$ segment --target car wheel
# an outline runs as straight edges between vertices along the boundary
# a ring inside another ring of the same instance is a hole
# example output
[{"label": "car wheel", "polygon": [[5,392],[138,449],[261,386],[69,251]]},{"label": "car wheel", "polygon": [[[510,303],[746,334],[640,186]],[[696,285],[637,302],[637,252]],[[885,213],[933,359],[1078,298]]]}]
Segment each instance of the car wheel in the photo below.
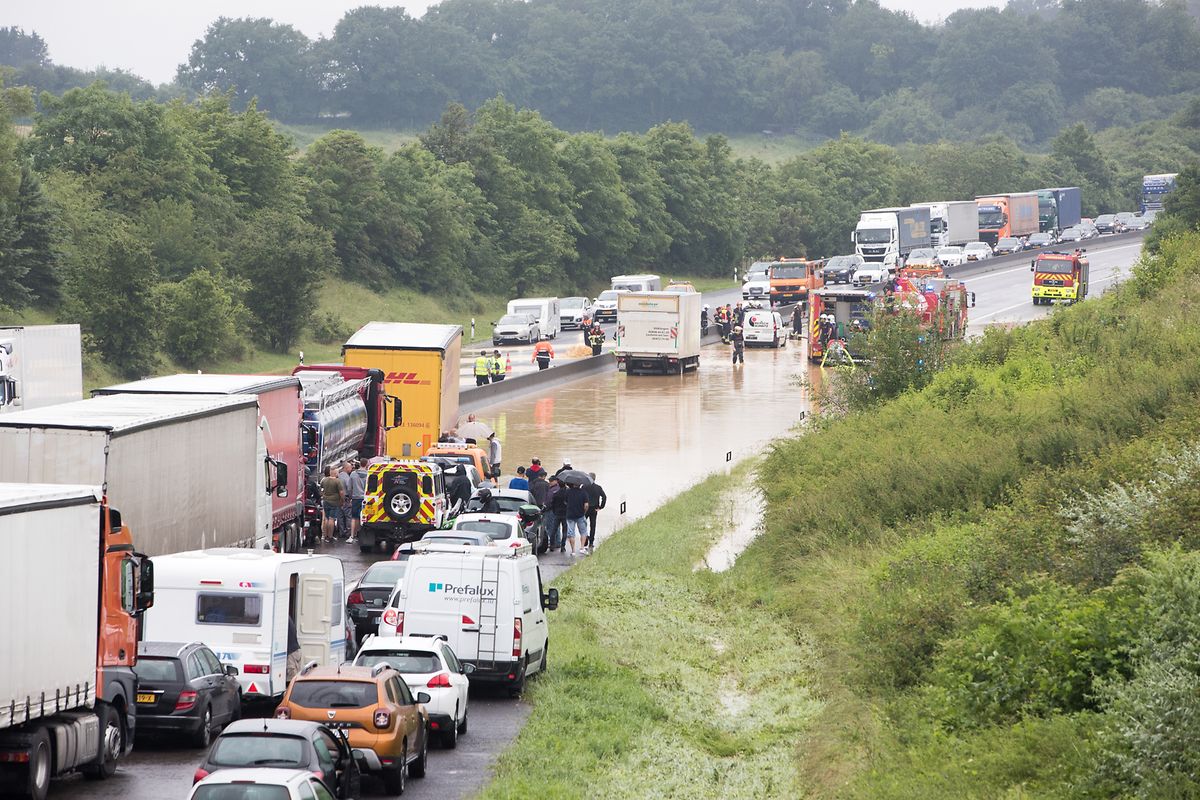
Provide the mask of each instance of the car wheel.
[{"label": "car wheel", "polygon": [[101,751],[99,761],[83,769],[85,776],[94,779],[104,779],[112,776],[116,772],[117,762],[124,750],[123,733],[120,720],[115,709],[111,706],[105,704],[100,714],[100,745]]},{"label": "car wheel", "polygon": [[235,703],[230,716],[230,722],[238,721],[241,717],[241,713],[243,697],[240,687],[236,694]]},{"label": "car wheel", "polygon": [[397,767],[384,771],[381,776],[386,792],[391,795],[395,796],[402,795],[404,791],[407,772],[407,747],[402,750],[399,760],[399,764]]},{"label": "car wheel", "polygon": [[542,675],[546,673],[548,669],[548,641],[546,645],[543,649],[543,652],[539,667],[539,675]]},{"label": "car wheel", "polygon": [[441,731],[441,744],[444,749],[456,749],[457,745],[457,738],[459,731],[459,727],[457,722],[458,708],[456,705],[454,716],[448,730]]},{"label": "car wheel", "polygon": [[510,697],[514,699],[519,698],[523,695],[526,682],[526,674],[523,666],[519,679],[509,686],[508,692]]},{"label": "car wheel", "polygon": [[205,708],[198,728],[192,736],[192,744],[199,748],[206,748],[211,744],[212,734],[212,716],[210,708]]},{"label": "car wheel", "polygon": [[45,730],[37,729],[25,739],[23,746],[29,753],[29,760],[26,780],[21,788],[25,797],[31,800],[46,800],[50,783],[51,768],[51,754],[49,738]]},{"label": "car wheel", "polygon": [[428,743],[429,737],[427,727],[422,738],[422,744],[419,757],[410,764],[408,768],[408,773],[409,777],[418,778],[423,778],[426,774],[428,758]]},{"label": "car wheel", "polygon": [[464,710],[463,719],[457,723],[457,730],[460,735],[467,733],[468,727],[469,707]]}]

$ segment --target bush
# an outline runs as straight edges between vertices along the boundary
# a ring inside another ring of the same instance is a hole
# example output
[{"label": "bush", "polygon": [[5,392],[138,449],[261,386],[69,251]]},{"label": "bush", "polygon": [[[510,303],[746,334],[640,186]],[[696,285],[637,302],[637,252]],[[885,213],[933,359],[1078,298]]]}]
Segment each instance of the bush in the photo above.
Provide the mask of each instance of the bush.
[{"label": "bush", "polygon": [[206,269],[198,269],[178,283],[163,283],[156,288],[163,318],[163,344],[168,353],[182,365],[191,368],[207,365],[221,358],[239,358],[245,351],[244,329],[246,316],[245,309],[234,295],[238,284],[232,284],[232,292],[229,280],[215,275]]},{"label": "bush", "polygon": [[312,324],[313,337],[319,342],[325,344],[331,344],[345,341],[353,331],[352,327],[331,312],[325,312],[314,317]]}]

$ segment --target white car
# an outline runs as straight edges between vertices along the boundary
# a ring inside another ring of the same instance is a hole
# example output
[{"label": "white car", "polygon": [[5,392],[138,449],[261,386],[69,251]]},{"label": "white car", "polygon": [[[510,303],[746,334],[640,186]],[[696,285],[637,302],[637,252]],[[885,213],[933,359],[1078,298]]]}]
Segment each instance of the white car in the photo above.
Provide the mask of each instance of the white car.
[{"label": "white car", "polygon": [[984,242],[980,241],[967,243],[963,248],[963,254],[966,262],[985,260],[991,258],[993,254],[991,246]]},{"label": "white car", "polygon": [[748,271],[741,289],[743,300],[766,299],[770,297],[770,285],[769,272],[770,262],[755,262]]},{"label": "white car", "polygon": [[879,283],[889,280],[894,276],[895,270],[894,266],[881,262],[866,262],[854,272],[853,283],[859,285]]},{"label": "white car", "polygon": [[[472,532],[486,535],[492,544],[498,544],[507,545],[516,541],[524,543],[523,532],[519,517],[508,514],[467,513],[457,517],[450,531]],[[441,531],[439,533],[445,534],[449,531]]]},{"label": "white car", "polygon": [[592,313],[592,302],[588,297],[575,296],[560,299],[560,329],[582,328],[584,319],[591,319]]},{"label": "white car", "polygon": [[937,260],[945,267],[954,267],[961,266],[965,263],[966,257],[962,247],[956,246],[945,246],[937,249]]},{"label": "white car", "polygon": [[747,347],[754,345],[769,345],[773,347],[782,347],[786,344],[788,333],[779,311],[752,309],[745,314],[743,329],[744,342]]},{"label": "white car", "polygon": [[315,800],[334,800],[335,795],[325,783],[313,773],[306,770],[271,768],[226,769],[219,770],[195,784],[188,796],[188,800]]},{"label": "white car", "polygon": [[387,663],[402,675],[405,682],[413,693],[424,692],[430,696],[430,701],[424,704],[428,713],[431,732],[438,734],[442,747],[456,748],[458,735],[466,733],[468,724],[469,676],[475,669],[474,665],[461,663],[443,636],[407,636],[400,638],[369,637],[364,641],[353,665],[372,667],[381,663]]},{"label": "white car", "polygon": [[929,268],[938,266],[940,262],[937,258],[935,251],[931,248],[916,248],[909,253],[904,262],[906,267],[912,267]]},{"label": "white car", "polygon": [[493,344],[497,345],[508,342],[518,342],[533,343],[542,339],[537,321],[532,315],[524,314],[507,314],[495,323],[492,338]]},{"label": "white car", "polygon": [[593,319],[597,322],[607,319],[615,321],[617,317],[617,299],[625,290],[614,290],[610,289],[602,292],[598,297],[593,307]]}]

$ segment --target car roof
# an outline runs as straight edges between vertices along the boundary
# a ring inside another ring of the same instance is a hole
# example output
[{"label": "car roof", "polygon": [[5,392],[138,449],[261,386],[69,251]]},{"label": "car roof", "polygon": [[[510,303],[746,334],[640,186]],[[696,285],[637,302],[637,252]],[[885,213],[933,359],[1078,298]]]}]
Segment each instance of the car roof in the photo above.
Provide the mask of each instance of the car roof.
[{"label": "car roof", "polygon": [[492,489],[492,496],[525,499],[530,497],[531,493],[527,490],[504,487]]},{"label": "car roof", "polygon": [[313,721],[271,718],[239,719],[230,723],[222,730],[221,735],[239,734],[256,734],[269,733],[285,735],[306,736],[319,729],[325,727],[320,723]]},{"label": "car roof", "polygon": [[200,642],[194,642],[189,643],[177,642],[143,641],[138,643],[138,655],[149,657],[179,657],[191,646],[204,646]]},{"label": "car roof", "polygon": [[446,645],[446,638],[442,636],[431,637],[425,636],[381,637],[376,634],[365,638],[357,653],[381,650],[392,650],[398,648],[437,652],[438,642]]},{"label": "car roof", "polygon": [[310,777],[314,777],[310,771],[301,769],[265,768],[267,767],[221,769],[205,777],[198,785],[226,784],[235,783],[251,783],[271,785],[289,785],[296,782],[305,781]]}]

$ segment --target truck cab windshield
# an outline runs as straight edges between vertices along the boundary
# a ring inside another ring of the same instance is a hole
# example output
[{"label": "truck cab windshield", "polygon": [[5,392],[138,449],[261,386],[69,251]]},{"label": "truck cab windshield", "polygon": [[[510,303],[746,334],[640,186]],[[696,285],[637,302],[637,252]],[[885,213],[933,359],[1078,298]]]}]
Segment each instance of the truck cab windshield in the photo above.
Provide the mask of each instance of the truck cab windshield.
[{"label": "truck cab windshield", "polygon": [[778,266],[772,267],[770,274],[771,278],[778,279],[790,279],[805,278],[807,275],[807,266],[792,266]]},{"label": "truck cab windshield", "polygon": [[1039,260],[1036,265],[1036,271],[1041,273],[1062,274],[1073,274],[1073,262],[1065,260]]},{"label": "truck cab windshield", "polygon": [[857,241],[861,244],[889,244],[893,239],[893,231],[890,229],[860,229],[857,233]]},{"label": "truck cab windshield", "polygon": [[1006,215],[1001,211],[987,211],[981,210],[979,213],[979,227],[982,229],[997,229],[1003,227],[1007,220]]}]

